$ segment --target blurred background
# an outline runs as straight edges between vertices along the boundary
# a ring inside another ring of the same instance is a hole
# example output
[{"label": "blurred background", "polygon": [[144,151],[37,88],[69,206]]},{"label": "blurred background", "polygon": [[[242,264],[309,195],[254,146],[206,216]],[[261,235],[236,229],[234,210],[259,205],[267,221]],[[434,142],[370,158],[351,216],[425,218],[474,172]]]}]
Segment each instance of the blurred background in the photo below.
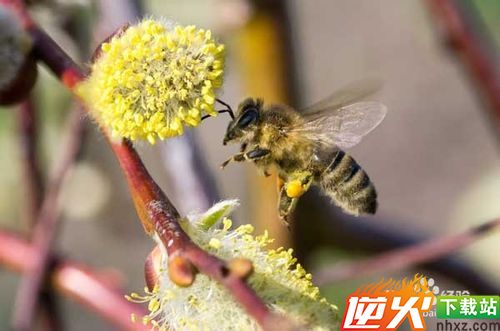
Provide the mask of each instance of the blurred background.
[{"label": "blurred background", "polygon": [[[261,96],[268,102],[283,102],[301,109],[353,81],[375,76],[384,80],[383,89],[372,98],[387,104],[389,112],[383,123],[350,152],[368,173],[377,186],[380,207],[377,216],[355,219],[346,216],[313,189],[301,200],[290,232],[276,219],[276,179],[259,177],[252,164],[235,164],[221,171],[219,164],[237,150],[237,146],[222,146],[221,142],[229,117],[221,116],[206,121],[187,136],[152,146],[139,143],[138,148],[148,168],[182,213],[201,211],[219,198],[240,198],[243,204],[233,218],[239,223],[254,223],[259,233],[267,228],[276,239],[276,244],[294,247],[299,258],[313,274],[320,266],[356,260],[419,241],[465,230],[500,215],[500,162],[498,146],[499,131],[490,104],[478,84],[447,40],[445,28],[431,11],[431,1],[307,0],[273,1],[215,0],[144,0],[139,3],[128,1],[53,0],[33,1],[32,12],[45,30],[76,58],[88,64],[89,54],[101,40],[127,20],[136,19],[139,13],[211,29],[227,46],[226,78],[219,97],[235,107],[246,96]],[[130,199],[126,184],[114,156],[95,126],[90,121],[82,153],[62,193],[63,222],[56,247],[63,255],[117,275],[116,280],[125,292],[138,291],[144,287],[143,262],[153,243],[143,232]],[[499,235],[495,234],[444,260],[395,272],[368,274],[322,287],[322,292],[343,310],[345,297],[360,285],[390,277],[412,276],[418,272],[433,278],[440,289],[468,290],[473,293],[497,291],[500,287]],[[28,228],[23,219],[23,189],[21,183],[18,125],[14,109],[1,109],[0,117],[0,227],[28,234]],[[69,93],[41,67],[40,76],[32,99],[39,109],[39,153],[46,174],[57,154],[65,118],[71,105]],[[500,71],[498,48],[500,41],[500,1],[452,1],[459,10],[498,75]],[[113,330],[111,325],[71,301],[61,298],[64,321],[68,330]],[[18,279],[17,275],[0,268],[0,330],[8,329]]]}]

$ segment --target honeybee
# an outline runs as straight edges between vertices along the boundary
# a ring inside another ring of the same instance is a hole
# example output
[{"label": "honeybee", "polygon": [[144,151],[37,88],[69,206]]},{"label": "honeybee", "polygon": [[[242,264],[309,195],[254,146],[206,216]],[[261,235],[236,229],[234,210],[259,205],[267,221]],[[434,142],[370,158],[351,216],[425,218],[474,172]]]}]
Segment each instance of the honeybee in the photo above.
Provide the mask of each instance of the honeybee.
[{"label": "honeybee", "polygon": [[[343,151],[359,143],[363,137],[380,124],[387,112],[386,106],[379,102],[359,100],[375,91],[377,84],[367,81],[346,87],[317,103],[299,112],[286,105],[265,105],[262,99],[248,98],[241,103],[228,126],[222,144],[241,143],[241,151],[222,163],[222,169],[231,162],[252,161],[264,175],[269,175],[268,170],[273,166],[277,168],[279,179],[279,195],[278,208],[280,217],[286,224],[301,195],[307,191],[311,185],[316,185],[337,205],[345,212],[357,216],[361,214],[375,214],[377,207],[377,194],[374,186],[367,174],[352,157]],[[228,108],[227,112],[233,113],[229,106],[225,104]]]}]

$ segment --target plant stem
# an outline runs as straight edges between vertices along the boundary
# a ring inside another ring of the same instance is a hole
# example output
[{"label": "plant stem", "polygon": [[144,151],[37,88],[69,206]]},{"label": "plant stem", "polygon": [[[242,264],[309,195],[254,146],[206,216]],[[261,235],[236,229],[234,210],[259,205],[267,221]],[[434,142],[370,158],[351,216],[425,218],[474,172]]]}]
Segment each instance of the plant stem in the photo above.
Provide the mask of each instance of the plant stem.
[{"label": "plant stem", "polygon": [[457,54],[459,58],[475,80],[477,86],[483,97],[488,101],[493,125],[496,134],[500,136],[500,72],[495,64],[498,54],[490,54],[485,53],[484,40],[480,40],[477,34],[472,30],[471,26],[464,17],[464,13],[459,10],[460,2],[449,0],[427,0],[432,13],[438,21],[445,34],[446,41]]},{"label": "plant stem", "polygon": [[20,147],[22,158],[22,177],[24,181],[24,195],[25,197],[22,211],[24,214],[23,218],[26,220],[26,226],[29,228],[34,225],[42,199],[43,193],[43,184],[40,166],[37,154],[37,120],[34,107],[30,98],[19,105],[18,114],[19,125]]},{"label": "plant stem", "polygon": [[357,262],[349,263],[341,265],[335,265],[327,266],[314,273],[317,284],[321,285],[325,285],[355,278],[367,276],[374,273],[381,272],[387,273],[388,272],[398,270],[438,259],[475,242],[483,237],[500,229],[500,219],[497,219],[471,229],[459,234],[443,237],[439,237],[429,241],[380,254],[380,255]]},{"label": "plant stem", "polygon": [[[30,228],[34,227],[43,197],[43,183],[39,161],[37,154],[37,143],[38,137],[36,108],[33,104],[31,96],[19,106],[18,113],[19,123],[20,149],[23,157],[21,161],[23,174],[25,203],[22,210],[25,221],[26,227]],[[57,301],[50,289],[43,289],[40,300],[41,304],[44,329],[53,331],[62,329],[62,322],[59,316],[57,306]]]},{"label": "plant stem", "polygon": [[68,138],[62,148],[62,154],[58,160],[51,178],[48,184],[47,189],[33,233],[32,241],[35,248],[36,256],[33,263],[23,277],[17,294],[13,318],[13,327],[15,330],[24,331],[32,330],[40,295],[45,282],[48,270],[51,260],[51,249],[57,232],[59,216],[60,216],[58,203],[60,190],[72,166],[81,147],[83,136],[83,127],[82,114],[80,108],[76,110],[72,111],[68,120]]},{"label": "plant stem", "polygon": [[[131,322],[130,317],[133,313],[137,316],[142,316],[147,313],[137,305],[129,302],[124,299],[123,293],[109,286],[110,281],[105,281],[104,274],[94,272],[84,265],[62,260],[59,258],[55,258],[55,263],[48,281],[49,285],[60,293],[74,300],[84,306],[89,308],[119,328],[125,330],[149,330],[149,328],[138,323]],[[35,248],[29,245],[26,241],[4,231],[0,231],[0,263],[15,272],[24,273],[32,269],[35,264],[38,255]]]}]

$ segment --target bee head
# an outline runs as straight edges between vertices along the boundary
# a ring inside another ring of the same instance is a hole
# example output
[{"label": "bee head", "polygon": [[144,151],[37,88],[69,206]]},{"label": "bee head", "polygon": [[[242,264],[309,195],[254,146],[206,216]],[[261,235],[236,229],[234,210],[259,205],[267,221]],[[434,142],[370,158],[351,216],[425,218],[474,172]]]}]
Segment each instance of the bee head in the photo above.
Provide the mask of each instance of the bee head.
[{"label": "bee head", "polygon": [[263,102],[261,99],[256,99],[248,98],[239,105],[237,115],[229,124],[224,138],[223,143],[225,145],[230,142],[235,142],[240,140],[246,136],[254,130],[260,118],[260,113],[262,108]]}]

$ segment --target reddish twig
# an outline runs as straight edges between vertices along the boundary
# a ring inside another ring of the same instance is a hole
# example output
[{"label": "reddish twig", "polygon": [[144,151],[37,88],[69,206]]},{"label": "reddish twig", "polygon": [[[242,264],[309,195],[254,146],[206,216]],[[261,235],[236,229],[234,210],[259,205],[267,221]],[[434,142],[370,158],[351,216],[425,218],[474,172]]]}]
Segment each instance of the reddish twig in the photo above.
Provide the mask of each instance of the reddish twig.
[{"label": "reddish twig", "polygon": [[[30,330],[35,316],[36,309],[45,278],[47,268],[50,261],[50,249],[56,229],[58,215],[57,200],[61,185],[73,161],[80,146],[81,132],[82,125],[80,119],[80,115],[75,112],[71,119],[71,139],[69,139],[65,155],[60,160],[56,168],[55,175],[50,182],[40,210],[34,231],[33,240],[37,248],[38,257],[32,267],[23,278],[19,290],[16,300],[16,305],[14,310],[13,325],[16,330]],[[82,77],[81,72],[71,59],[49,38],[44,41],[45,36],[34,23],[21,0],[0,0],[0,4],[15,13],[25,29],[32,36],[35,54],[40,51],[43,55],[49,50],[54,61],[54,70],[60,80],[70,88]],[[59,71],[69,67],[69,71]],[[49,46],[50,50],[44,49]]]},{"label": "reddish twig", "polygon": [[13,324],[14,329],[19,330],[31,330],[35,316],[40,294],[43,287],[50,261],[51,248],[57,231],[57,227],[59,216],[59,210],[58,203],[60,190],[64,181],[76,158],[77,153],[80,149],[83,136],[83,130],[82,111],[79,109],[72,112],[68,121],[68,138],[64,145],[62,155],[57,161],[52,177],[48,184],[47,189],[33,233],[33,244],[36,249],[36,256],[35,260],[23,277],[18,292],[14,311]]},{"label": "reddish twig", "polygon": [[[78,302],[94,311],[101,316],[123,330],[149,330],[149,328],[136,323],[132,323],[130,319],[131,315],[143,316],[146,312],[137,305],[126,301],[122,293],[117,290],[110,288],[101,275],[80,264],[57,259],[51,275],[49,279],[49,284],[60,293]],[[26,241],[8,233],[0,231],[0,264],[4,265],[13,271],[23,273],[31,270],[36,263],[37,255],[36,249],[29,245]]]},{"label": "reddish twig", "polygon": [[167,249],[169,257],[175,257],[182,256],[201,272],[224,285],[245,309],[252,316],[265,328],[272,315],[264,304],[246,283],[243,279],[233,275],[225,262],[209,254],[194,244],[178,224],[179,214],[160,188],[154,181],[147,171],[137,153],[128,140],[120,142],[111,142],[112,147],[119,161],[127,179],[136,208],[146,231],[150,235],[157,233]]},{"label": "reddish twig", "polygon": [[[24,202],[22,211],[24,215],[25,222],[27,227],[32,228],[35,224],[40,207],[43,195],[43,185],[41,171],[39,161],[37,155],[37,140],[38,136],[37,127],[36,109],[33,104],[31,97],[21,104],[18,111],[19,123],[19,133],[21,144],[22,161],[24,188]],[[58,312],[56,299],[51,291],[45,290],[41,293],[42,319],[46,330],[60,330],[62,324]]]},{"label": "reddish twig", "polygon": [[20,146],[22,157],[22,170],[25,190],[24,195],[25,197],[22,211],[26,220],[26,225],[29,227],[33,226],[36,219],[43,195],[43,185],[40,167],[37,156],[37,127],[35,110],[30,99],[28,99],[21,104],[18,111],[19,124]]},{"label": "reddish twig", "polygon": [[[171,276],[172,272],[189,277],[189,272],[194,278],[194,269],[184,267],[191,265],[223,285],[230,291],[235,298],[263,328],[270,329],[270,323],[279,320],[257,296],[243,279],[233,274],[225,262],[207,253],[193,243],[178,224],[179,216],[178,212],[149,174],[131,144],[125,141],[111,143],[127,179],[138,214],[148,234],[157,233],[167,248],[170,258],[180,257],[186,261],[180,264],[178,269],[170,268]],[[38,59],[46,65],[70,90],[84,75],[82,71],[56,43],[35,25],[31,24],[28,29],[34,40],[34,52]]]},{"label": "reddish twig", "polygon": [[450,0],[427,0],[432,12],[440,22],[448,42],[458,54],[463,63],[477,82],[484,96],[489,102],[495,126],[496,132],[500,133],[500,72],[494,62],[495,57],[484,53],[482,45],[476,34],[474,34],[470,26],[463,17],[463,14],[458,10],[456,1]]},{"label": "reddish twig", "polygon": [[328,266],[321,269],[314,273],[317,284],[322,285],[333,283],[355,278],[362,277],[375,273],[382,272],[388,272],[405,268],[426,262],[432,261],[447,255],[470,244],[500,228],[500,219],[496,219],[476,227],[459,234],[442,237],[408,247],[395,250],[358,262]]}]

